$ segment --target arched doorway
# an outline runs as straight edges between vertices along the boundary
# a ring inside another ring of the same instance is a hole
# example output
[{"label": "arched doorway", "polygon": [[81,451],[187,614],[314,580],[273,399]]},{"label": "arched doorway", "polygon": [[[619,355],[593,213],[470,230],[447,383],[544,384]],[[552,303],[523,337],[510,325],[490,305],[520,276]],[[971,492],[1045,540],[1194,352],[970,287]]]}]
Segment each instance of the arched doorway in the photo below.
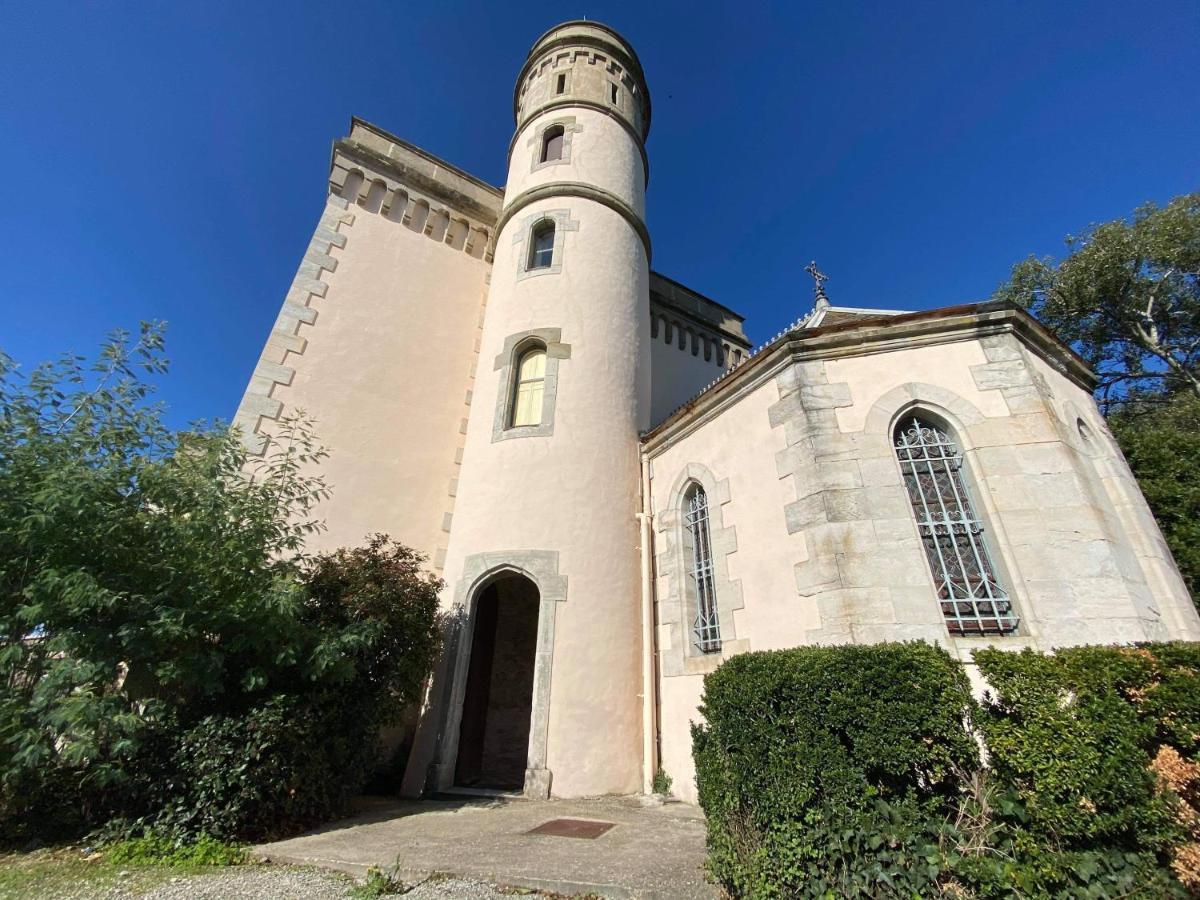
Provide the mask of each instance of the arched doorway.
[{"label": "arched doorway", "polygon": [[471,652],[462,708],[454,782],[457,786],[517,790],[523,789],[528,760],[540,596],[536,585],[527,577],[507,573],[483,586],[474,605]]}]

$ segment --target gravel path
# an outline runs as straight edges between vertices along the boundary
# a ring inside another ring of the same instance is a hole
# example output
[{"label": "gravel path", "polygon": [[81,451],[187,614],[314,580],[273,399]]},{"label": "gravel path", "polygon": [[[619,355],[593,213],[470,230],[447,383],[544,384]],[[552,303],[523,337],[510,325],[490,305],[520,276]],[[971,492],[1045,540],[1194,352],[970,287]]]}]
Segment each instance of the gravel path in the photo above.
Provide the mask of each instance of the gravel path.
[{"label": "gravel path", "polygon": [[[347,878],[324,871],[294,867],[252,866],[231,868],[225,871],[199,876],[178,879],[141,896],[147,900],[241,900],[248,897],[257,900],[336,900],[348,897],[353,885]],[[513,893],[503,893],[494,885],[471,880],[452,879],[423,882],[402,894],[385,895],[391,897],[403,897],[407,900],[447,900],[454,897],[463,900],[513,900]]]},{"label": "gravel path", "polygon": [[330,900],[347,897],[352,886],[348,879],[330,873],[312,869],[256,866],[248,867],[242,866],[210,874],[175,879],[141,896],[151,900],[239,900],[244,897],[259,900]]}]

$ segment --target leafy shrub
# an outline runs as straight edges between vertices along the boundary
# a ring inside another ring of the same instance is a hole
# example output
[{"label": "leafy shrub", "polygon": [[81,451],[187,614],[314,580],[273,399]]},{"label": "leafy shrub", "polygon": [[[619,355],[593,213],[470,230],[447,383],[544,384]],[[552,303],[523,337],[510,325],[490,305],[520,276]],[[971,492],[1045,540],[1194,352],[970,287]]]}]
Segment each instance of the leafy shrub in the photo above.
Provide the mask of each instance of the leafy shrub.
[{"label": "leafy shrub", "polygon": [[328,817],[361,785],[380,728],[416,699],[438,649],[437,579],[421,574],[422,556],[376,535],[365,547],[308,559],[301,550],[305,539],[320,528],[313,506],[328,493],[315,467],[325,456],[302,415],[283,420],[262,457],[249,457],[236,432],[202,425],[179,433],[166,428],[146,377],[165,371],[161,327],[146,325],[136,341],[118,332],[90,368],[75,355],[23,375],[0,353],[0,838],[71,837],[91,828],[132,833],[160,824],[175,838],[258,836]]},{"label": "leafy shrub", "polygon": [[244,864],[249,857],[245,847],[224,843],[206,835],[202,835],[192,842],[179,842],[161,834],[150,833],[141,837],[113,843],[105,847],[104,858],[107,862],[118,865],[222,866],[232,866]]},{"label": "leafy shrub", "polygon": [[341,813],[366,781],[376,760],[378,731],[417,699],[439,648],[437,599],[440,582],[420,572],[422,556],[377,534],[364,547],[316,556],[305,573],[304,622],[323,638],[313,646],[318,680],[290,693],[273,695],[233,716],[209,715],[190,727],[165,735],[169,775],[155,780],[159,786],[148,814],[125,827],[150,826],[180,836],[212,835],[222,839],[260,839],[314,825]]},{"label": "leafy shrub", "polygon": [[1061,649],[1052,656],[986,650],[974,655],[992,689],[979,719],[997,776],[1013,787],[1029,814],[1022,826],[1028,841],[1051,852],[1070,854],[1099,848],[1137,858],[1143,867],[1169,861],[1179,883],[1192,890],[1200,890],[1200,829],[1197,802],[1200,798],[1200,646],[1189,644],[1150,644],[1137,647],[1081,647]]},{"label": "leafy shrub", "polygon": [[706,677],[701,709],[707,724],[692,729],[700,799],[708,820],[709,867],[713,875],[734,896],[869,896],[881,884],[920,894],[932,884],[941,868],[938,828],[959,794],[959,773],[977,766],[977,747],[965,726],[973,705],[963,670],[943,650],[924,643],[798,649],[740,655]]},{"label": "leafy shrub", "polygon": [[673,780],[660,766],[655,773],[652,782],[652,791],[657,794],[667,795],[671,791]]},{"label": "leafy shrub", "polygon": [[[994,689],[982,710],[971,699],[961,667],[940,649],[919,643],[790,650],[737,656],[706,678],[702,709],[708,724],[693,729],[700,799],[708,818],[708,868],[733,897],[785,897],[1166,898],[1200,892],[1200,645],[1168,644],[1129,648],[1080,647],[1046,655],[982,650],[974,655]],[[989,748],[990,768],[980,768],[971,723],[978,724]]]}]

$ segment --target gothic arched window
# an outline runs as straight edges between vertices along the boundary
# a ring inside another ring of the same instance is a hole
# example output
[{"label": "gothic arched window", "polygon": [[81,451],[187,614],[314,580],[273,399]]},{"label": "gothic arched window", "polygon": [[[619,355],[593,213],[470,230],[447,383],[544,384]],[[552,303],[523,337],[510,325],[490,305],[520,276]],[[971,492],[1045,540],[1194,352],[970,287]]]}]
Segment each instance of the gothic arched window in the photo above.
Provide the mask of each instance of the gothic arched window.
[{"label": "gothic arched window", "polygon": [[563,157],[565,134],[564,126],[558,125],[547,129],[543,134],[542,147],[540,162],[560,161]]},{"label": "gothic arched window", "polygon": [[546,349],[539,345],[531,347],[520,354],[517,363],[511,410],[510,423],[511,427],[538,425],[542,422],[543,401],[545,392],[546,362]]},{"label": "gothic arched window", "polygon": [[555,236],[555,222],[547,220],[542,222],[535,226],[532,232],[527,267],[530,270],[552,267]]},{"label": "gothic arched window", "polygon": [[703,653],[720,651],[721,641],[711,548],[708,505],[706,493],[697,483],[684,495],[684,541],[690,567],[688,586],[690,606],[695,615],[693,630],[695,646]]},{"label": "gothic arched window", "polygon": [[904,416],[894,431],[894,445],[947,626],[953,636],[1013,633],[1019,623],[1008,598],[998,582],[984,539],[984,527],[973,507],[963,476],[964,458],[951,433],[919,414]]}]

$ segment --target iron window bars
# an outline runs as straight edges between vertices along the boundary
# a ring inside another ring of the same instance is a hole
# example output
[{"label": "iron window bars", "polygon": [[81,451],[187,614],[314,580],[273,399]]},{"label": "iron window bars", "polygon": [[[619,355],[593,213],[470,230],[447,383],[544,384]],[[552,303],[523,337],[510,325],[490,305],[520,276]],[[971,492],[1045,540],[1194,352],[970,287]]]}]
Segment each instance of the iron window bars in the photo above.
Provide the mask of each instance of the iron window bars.
[{"label": "iron window bars", "polygon": [[1017,627],[1018,619],[1005,592],[998,585],[994,568],[983,539],[983,526],[975,514],[962,477],[963,457],[955,442],[946,431],[915,415],[896,427],[895,448],[918,527],[935,582],[942,611],[951,634],[959,636],[1012,633]]},{"label": "iron window bars", "polygon": [[720,631],[716,598],[709,528],[709,516],[706,492],[697,485],[690,495],[686,505],[684,520],[691,541],[692,565],[691,575],[695,586],[697,618],[694,623],[695,646],[703,653],[718,652],[721,647]]}]

